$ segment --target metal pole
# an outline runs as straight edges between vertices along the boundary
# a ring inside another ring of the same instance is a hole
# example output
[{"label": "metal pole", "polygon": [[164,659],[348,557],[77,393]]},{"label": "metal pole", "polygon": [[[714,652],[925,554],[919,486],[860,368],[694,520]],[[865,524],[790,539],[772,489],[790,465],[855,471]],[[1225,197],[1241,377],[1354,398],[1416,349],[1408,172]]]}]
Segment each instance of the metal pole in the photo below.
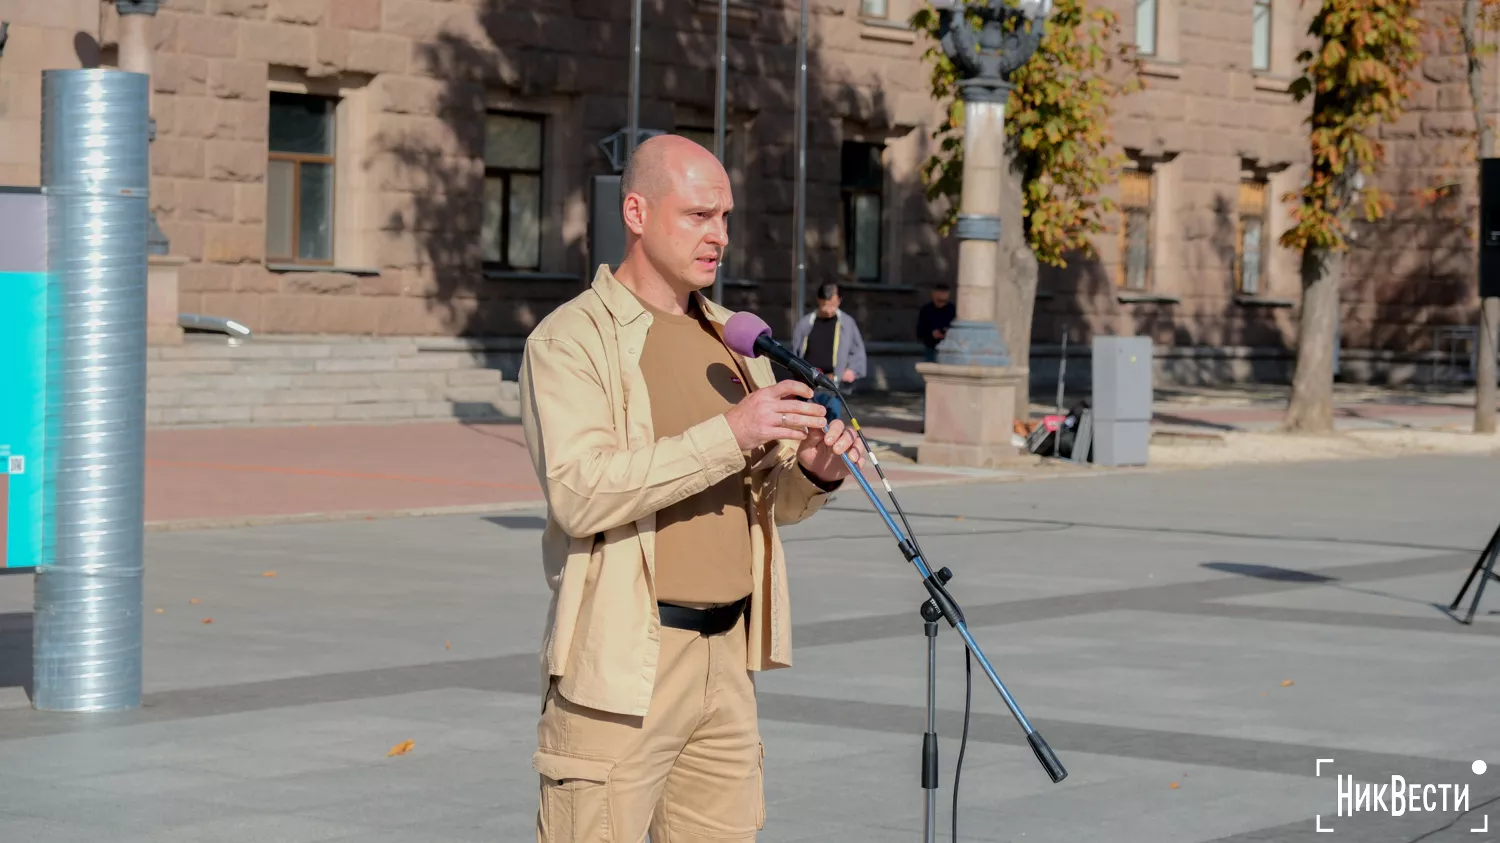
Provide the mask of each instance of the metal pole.
[{"label": "metal pole", "polygon": [[142,678],[142,620],[148,197],[149,175],[149,76],[113,70],[48,70],[42,77],[42,183],[47,196],[49,287],[47,450],[52,467],[52,551],[35,575],[34,706],[41,710],[85,712],[131,709],[140,706]]},{"label": "metal pole", "polygon": [[[726,142],[725,138],[727,118],[726,107],[727,57],[727,0],[720,0],[718,24],[718,57],[716,86],[715,135],[715,154],[727,170]],[[722,284],[724,268],[721,255],[713,289],[713,299],[722,304]]]},{"label": "metal pole", "polygon": [[636,147],[639,128],[640,66],[641,32],[641,0],[632,0],[631,39],[632,39],[629,84],[629,104],[628,135],[626,141],[626,162]]},{"label": "metal pole", "polygon": [[798,63],[797,104],[797,135],[796,148],[797,164],[794,200],[794,248],[795,294],[793,305],[793,323],[800,317],[805,300],[806,163],[808,97],[807,86],[808,1],[801,0],[801,18],[798,38],[797,59]]}]

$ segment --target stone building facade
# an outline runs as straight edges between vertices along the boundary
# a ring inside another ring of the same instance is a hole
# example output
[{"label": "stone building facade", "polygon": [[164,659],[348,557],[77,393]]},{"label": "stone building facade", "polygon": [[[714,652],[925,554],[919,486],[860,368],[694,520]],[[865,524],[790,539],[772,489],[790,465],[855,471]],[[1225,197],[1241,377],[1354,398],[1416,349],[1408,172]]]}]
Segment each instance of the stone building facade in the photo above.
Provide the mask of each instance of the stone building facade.
[{"label": "stone building facade", "polygon": [[[592,276],[590,225],[593,177],[613,171],[601,142],[626,126],[631,4],[614,0],[163,0],[154,22],[152,206],[180,267],[178,309],[234,318],[258,333],[465,336],[518,340],[552,307],[582,290]],[[1130,163],[1111,189],[1124,208],[1092,257],[1044,274],[1033,337],[1035,365],[1066,334],[1075,345],[1097,332],[1148,334],[1207,378],[1245,376],[1244,359],[1285,360],[1295,335],[1298,259],[1274,242],[1290,221],[1280,195],[1296,186],[1306,154],[1304,108],[1287,93],[1310,11],[1295,0],[1105,0],[1120,16],[1120,39],[1139,50],[1144,90],[1116,103],[1115,136]],[[932,283],[954,277],[957,247],[937,234],[919,174],[940,109],[929,99],[924,41],[904,25],[921,0],[812,0],[807,164],[807,288],[837,280],[882,364],[881,383],[910,383],[914,314]],[[1435,210],[1404,201],[1392,222],[1363,229],[1345,295],[1343,341],[1355,356],[1408,354],[1428,348],[1433,325],[1471,324],[1474,302],[1461,223],[1474,199],[1458,162],[1467,104],[1455,41],[1432,38],[1413,116],[1386,131],[1393,164],[1382,178],[1408,193],[1453,172],[1459,188]],[[796,0],[729,0],[727,160],[739,206],[726,265],[725,304],[757,309],[783,334],[792,316]],[[118,22],[113,3],[96,0],[0,0],[0,18],[12,23],[0,63],[0,185],[35,185],[39,177],[40,76],[43,69],[116,64]],[[717,0],[647,0],[643,25],[640,124],[713,143]]]}]

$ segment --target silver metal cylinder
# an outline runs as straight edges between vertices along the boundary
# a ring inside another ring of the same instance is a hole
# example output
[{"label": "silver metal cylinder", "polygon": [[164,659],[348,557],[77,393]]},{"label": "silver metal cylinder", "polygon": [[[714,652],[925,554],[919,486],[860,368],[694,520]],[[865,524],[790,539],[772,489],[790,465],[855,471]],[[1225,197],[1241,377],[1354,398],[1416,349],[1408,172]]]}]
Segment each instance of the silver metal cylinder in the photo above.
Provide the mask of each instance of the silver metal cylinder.
[{"label": "silver metal cylinder", "polygon": [[48,257],[51,280],[48,349],[51,385],[48,409],[49,453],[55,456],[52,553],[36,573],[34,636],[34,707],[54,711],[108,711],[139,707],[141,698],[146,309],[149,160],[149,80],[144,74],[105,70],[56,70],[43,72],[42,183],[48,198]]}]

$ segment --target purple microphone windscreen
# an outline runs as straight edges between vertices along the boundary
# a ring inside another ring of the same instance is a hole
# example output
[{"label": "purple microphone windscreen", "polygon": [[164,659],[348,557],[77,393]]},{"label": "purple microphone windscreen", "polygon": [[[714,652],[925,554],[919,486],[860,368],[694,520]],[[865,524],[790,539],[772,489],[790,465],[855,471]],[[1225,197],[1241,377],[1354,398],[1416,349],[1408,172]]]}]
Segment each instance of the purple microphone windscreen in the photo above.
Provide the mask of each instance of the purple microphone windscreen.
[{"label": "purple microphone windscreen", "polygon": [[761,318],[750,312],[741,311],[733,314],[725,323],[724,338],[727,347],[736,353],[746,357],[753,358],[759,356],[754,344],[761,335],[770,335],[771,329]]}]

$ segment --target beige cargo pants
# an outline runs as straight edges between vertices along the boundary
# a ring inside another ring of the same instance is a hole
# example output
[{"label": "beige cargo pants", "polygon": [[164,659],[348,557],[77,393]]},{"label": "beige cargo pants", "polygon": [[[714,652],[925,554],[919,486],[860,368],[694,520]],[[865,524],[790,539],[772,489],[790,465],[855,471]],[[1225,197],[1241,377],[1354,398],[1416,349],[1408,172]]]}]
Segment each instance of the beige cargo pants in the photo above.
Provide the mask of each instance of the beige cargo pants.
[{"label": "beige cargo pants", "polygon": [[695,632],[663,627],[659,667],[649,711],[644,718],[617,715],[577,706],[550,689],[538,727],[539,749],[533,760],[541,781],[537,843],[644,843],[649,829],[651,843],[753,841],[764,823],[763,760],[753,683],[746,665],[746,630],[743,616],[732,631],[708,638]]}]

